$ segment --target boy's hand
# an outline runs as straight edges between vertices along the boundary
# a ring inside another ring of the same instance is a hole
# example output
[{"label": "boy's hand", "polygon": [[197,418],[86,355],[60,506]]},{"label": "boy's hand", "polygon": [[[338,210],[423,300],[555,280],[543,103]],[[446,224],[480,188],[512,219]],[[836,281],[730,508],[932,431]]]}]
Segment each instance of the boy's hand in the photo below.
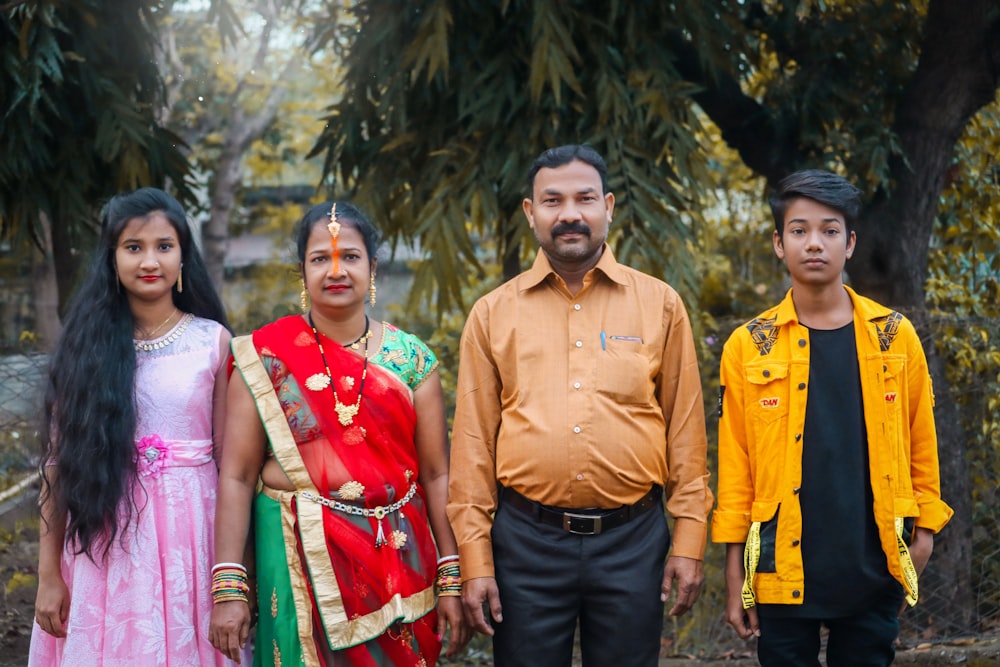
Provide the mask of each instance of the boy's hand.
[{"label": "boy's hand", "polygon": [[744,544],[727,543],[725,573],[727,597],[726,602],[725,619],[734,629],[741,638],[748,639],[752,636],[756,637],[760,636],[759,622],[755,606],[748,609],[743,608],[741,592],[745,576],[743,561]]},{"label": "boy's hand", "polygon": [[[908,548],[910,556],[918,576],[923,572],[933,552],[934,538],[934,533],[930,530],[925,528],[915,527],[913,533],[913,537],[911,543]],[[901,615],[908,605],[905,600],[900,604],[899,614]]]},{"label": "boy's hand", "polygon": [[747,639],[760,636],[759,623],[756,608],[743,609],[741,597],[738,590],[734,593],[728,592],[727,597],[725,619],[742,639]]}]

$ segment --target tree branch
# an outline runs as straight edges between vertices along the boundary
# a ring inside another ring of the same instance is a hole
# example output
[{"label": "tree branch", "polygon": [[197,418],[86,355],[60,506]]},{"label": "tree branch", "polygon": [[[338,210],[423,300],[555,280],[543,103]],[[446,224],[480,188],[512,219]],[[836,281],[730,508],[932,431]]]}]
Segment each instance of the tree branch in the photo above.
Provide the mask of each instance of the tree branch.
[{"label": "tree branch", "polygon": [[804,159],[797,148],[797,124],[790,121],[784,124],[768,109],[742,91],[738,81],[727,73],[717,69],[707,71],[697,50],[679,31],[671,31],[665,36],[674,56],[674,65],[682,78],[701,87],[701,91],[691,96],[720,129],[725,142],[738,153],[747,166],[773,183],[783,177]]}]

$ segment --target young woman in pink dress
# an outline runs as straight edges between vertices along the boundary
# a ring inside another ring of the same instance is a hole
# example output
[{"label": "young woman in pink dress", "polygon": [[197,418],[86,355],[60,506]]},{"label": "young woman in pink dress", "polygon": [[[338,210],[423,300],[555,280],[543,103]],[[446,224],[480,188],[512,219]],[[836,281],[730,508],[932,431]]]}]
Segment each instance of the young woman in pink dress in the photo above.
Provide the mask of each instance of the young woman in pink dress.
[{"label": "young woman in pink dress", "polygon": [[230,663],[210,645],[207,635],[212,603],[213,524],[217,482],[216,445],[221,441],[229,331],[222,304],[209,278],[180,204],[162,190],[147,188],[112,198],[105,209],[100,240],[91,269],[65,318],[63,332],[51,361],[45,406],[46,453],[42,462],[43,479],[38,591],[29,665],[165,665],[222,665]]}]

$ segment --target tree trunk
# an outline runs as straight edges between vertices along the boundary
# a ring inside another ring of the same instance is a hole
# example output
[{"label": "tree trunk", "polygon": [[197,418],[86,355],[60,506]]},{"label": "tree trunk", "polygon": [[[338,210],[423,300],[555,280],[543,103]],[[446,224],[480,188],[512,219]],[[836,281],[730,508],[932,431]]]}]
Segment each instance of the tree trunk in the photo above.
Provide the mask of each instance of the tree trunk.
[{"label": "tree trunk", "polygon": [[50,224],[48,230],[51,236],[51,242],[50,247],[53,258],[59,297],[58,312],[61,316],[65,312],[73,295],[79,279],[83,253],[79,252],[79,248],[75,246],[70,226],[66,224]]},{"label": "tree trunk", "polygon": [[202,232],[204,258],[208,272],[216,289],[221,291],[224,279],[224,270],[229,241],[228,226],[235,203],[237,189],[241,183],[241,174],[242,152],[241,147],[234,142],[226,141],[219,159],[211,188],[210,203],[210,217]]},{"label": "tree trunk", "polygon": [[943,0],[930,3],[919,66],[897,110],[895,128],[903,153],[890,164],[894,189],[879,194],[869,207],[858,231],[858,245],[848,268],[853,284],[860,292],[908,315],[921,333],[937,398],[935,411],[943,497],[955,510],[955,517],[935,542],[935,553],[921,583],[922,604],[915,610],[920,627],[946,635],[976,630],[971,564],[972,504],[966,442],[955,401],[950,394],[944,363],[934,346],[934,328],[925,311],[925,291],[929,245],[947,173],[951,167],[954,147],[972,115],[993,100],[998,82],[991,63],[996,54],[988,23],[988,0],[957,2]]},{"label": "tree trunk", "polygon": [[41,237],[44,247],[32,253],[32,295],[36,319],[35,328],[40,340],[40,349],[47,352],[52,350],[61,332],[61,322],[59,310],[59,287],[53,253],[52,230],[51,223],[46,213],[39,213],[39,225],[41,229]]}]

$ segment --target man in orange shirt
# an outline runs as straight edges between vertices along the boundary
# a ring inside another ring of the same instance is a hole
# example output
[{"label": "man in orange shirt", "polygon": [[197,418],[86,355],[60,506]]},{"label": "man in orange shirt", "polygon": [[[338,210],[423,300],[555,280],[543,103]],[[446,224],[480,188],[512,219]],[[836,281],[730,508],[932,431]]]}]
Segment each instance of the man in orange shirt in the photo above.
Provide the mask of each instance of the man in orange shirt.
[{"label": "man in orange shirt", "polygon": [[[570,145],[547,150],[537,158],[528,176],[531,195],[522,206],[541,248],[532,268],[478,300],[469,316],[462,337],[448,511],[460,546],[465,611],[479,630],[493,637],[495,665],[569,665],[578,620],[585,663],[620,667],[657,664],[665,603],[677,584],[671,615],[687,612],[700,592],[707,517],[713,502],[706,467],[706,438],[701,387],[689,319],[678,294],[666,283],[617,263],[606,241],[614,207],[603,158],[589,146]],[[673,544],[664,511],[674,520]]]}]

